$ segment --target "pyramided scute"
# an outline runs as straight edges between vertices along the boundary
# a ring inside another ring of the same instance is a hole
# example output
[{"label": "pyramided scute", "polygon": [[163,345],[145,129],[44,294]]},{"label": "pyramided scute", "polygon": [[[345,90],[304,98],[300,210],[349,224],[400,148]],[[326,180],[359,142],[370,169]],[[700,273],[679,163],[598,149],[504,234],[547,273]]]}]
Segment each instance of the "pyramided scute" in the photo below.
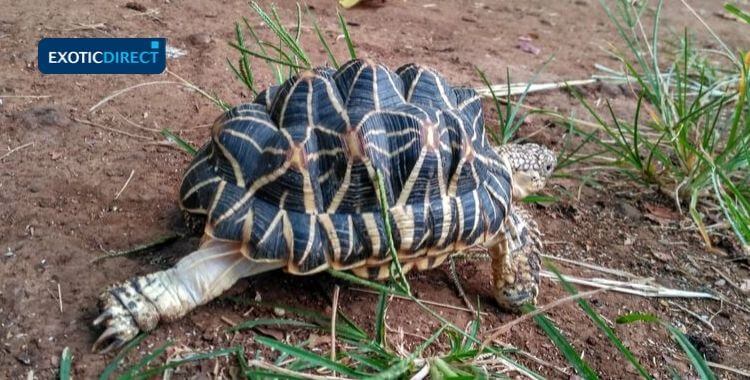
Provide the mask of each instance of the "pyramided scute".
[{"label": "pyramided scute", "polygon": [[457,104],[456,95],[452,88],[438,73],[431,69],[412,64],[407,64],[396,71],[403,81],[405,88],[405,100],[416,105],[434,107],[439,109],[456,108]]},{"label": "pyramided scute", "polygon": [[353,60],[344,65],[334,76],[336,84],[345,100],[345,104],[348,110],[358,108],[378,110],[393,107],[405,103],[403,92],[404,85],[399,77],[383,66],[368,60]]}]

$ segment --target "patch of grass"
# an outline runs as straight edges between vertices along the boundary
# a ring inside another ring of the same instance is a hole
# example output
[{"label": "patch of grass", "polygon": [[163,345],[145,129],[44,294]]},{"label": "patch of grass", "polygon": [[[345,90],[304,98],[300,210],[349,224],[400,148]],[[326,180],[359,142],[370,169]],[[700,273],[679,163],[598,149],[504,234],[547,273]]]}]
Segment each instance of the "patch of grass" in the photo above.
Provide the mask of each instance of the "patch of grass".
[{"label": "patch of grass", "polygon": [[[748,65],[741,57],[727,49],[709,52],[696,49],[686,30],[672,51],[666,49],[660,38],[660,18],[663,1],[659,1],[654,9],[651,28],[645,28],[645,2],[634,3],[626,0],[616,0],[614,10],[603,0],[599,0],[625,45],[625,50],[614,50],[613,54],[623,67],[623,72],[609,71],[610,77],[626,82],[638,95],[637,109],[633,118],[620,118],[606,101],[606,115],[601,114],[572,88],[571,91],[596,120],[604,135],[590,140],[602,149],[590,160],[615,169],[637,183],[655,188],[674,199],[675,206],[681,211],[686,208],[707,245],[711,247],[710,234],[730,228],[746,252],[750,254],[750,176],[748,152],[750,148],[750,108],[744,86]],[[720,222],[717,229],[707,227],[706,219]],[[591,132],[579,130],[580,134],[589,136]],[[721,46],[727,46],[719,40]]]},{"label": "patch of grass", "polygon": [[[495,144],[500,145],[508,143],[513,139],[516,133],[524,121],[526,114],[521,112],[523,103],[531,88],[536,79],[546,66],[555,57],[551,57],[534,73],[516,102],[510,102],[511,92],[510,74],[509,69],[506,69],[507,92],[504,99],[499,98],[501,95],[496,93],[491,81],[489,80],[484,72],[475,66],[475,69],[483,83],[489,90],[496,110],[498,115],[498,122],[499,134],[491,128],[486,129],[490,134]],[[540,111],[530,111],[529,114],[537,113]]]}]

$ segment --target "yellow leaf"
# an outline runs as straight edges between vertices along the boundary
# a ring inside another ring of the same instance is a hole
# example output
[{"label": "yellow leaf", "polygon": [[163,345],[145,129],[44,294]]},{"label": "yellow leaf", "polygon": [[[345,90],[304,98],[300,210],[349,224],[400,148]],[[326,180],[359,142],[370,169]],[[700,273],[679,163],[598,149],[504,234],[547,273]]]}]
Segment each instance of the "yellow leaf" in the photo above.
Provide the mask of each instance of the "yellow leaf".
[{"label": "yellow leaf", "polygon": [[339,0],[340,5],[344,7],[345,8],[350,8],[354,6],[361,1],[359,0]]}]

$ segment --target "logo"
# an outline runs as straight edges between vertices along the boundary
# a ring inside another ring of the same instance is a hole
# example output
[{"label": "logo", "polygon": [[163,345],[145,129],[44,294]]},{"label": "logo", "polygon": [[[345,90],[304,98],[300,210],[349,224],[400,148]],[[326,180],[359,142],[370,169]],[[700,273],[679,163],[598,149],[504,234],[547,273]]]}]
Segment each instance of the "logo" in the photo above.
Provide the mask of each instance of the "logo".
[{"label": "logo", "polygon": [[43,38],[38,45],[38,66],[40,71],[45,74],[160,74],[166,69],[166,38]]}]

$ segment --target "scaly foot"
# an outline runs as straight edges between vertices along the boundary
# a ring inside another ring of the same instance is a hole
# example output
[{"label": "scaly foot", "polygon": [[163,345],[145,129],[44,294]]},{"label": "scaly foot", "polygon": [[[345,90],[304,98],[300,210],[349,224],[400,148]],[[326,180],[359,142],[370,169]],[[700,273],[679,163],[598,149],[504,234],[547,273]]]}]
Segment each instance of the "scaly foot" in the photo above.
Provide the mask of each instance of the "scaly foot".
[{"label": "scaly foot", "polygon": [[156,308],[142,295],[136,289],[134,281],[129,281],[121,285],[113,287],[100,295],[100,308],[103,312],[93,322],[93,326],[103,326],[105,330],[93,345],[92,350],[104,353],[121,347],[134,338],[141,331],[149,331],[157,325],[159,318],[159,314]]}]

